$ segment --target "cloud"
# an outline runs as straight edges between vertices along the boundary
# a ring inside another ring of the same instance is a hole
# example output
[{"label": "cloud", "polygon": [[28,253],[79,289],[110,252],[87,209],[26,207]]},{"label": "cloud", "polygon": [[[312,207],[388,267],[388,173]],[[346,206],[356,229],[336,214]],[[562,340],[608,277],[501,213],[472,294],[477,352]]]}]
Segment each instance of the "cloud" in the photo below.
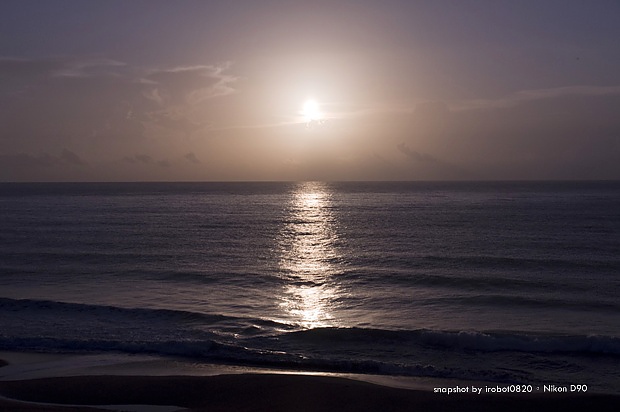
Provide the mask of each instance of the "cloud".
[{"label": "cloud", "polygon": [[440,119],[449,113],[449,109],[447,105],[443,102],[439,101],[428,101],[426,102],[418,103],[415,107],[414,111],[414,115],[419,117],[436,119]]},{"label": "cloud", "polygon": [[234,92],[234,84],[237,78],[229,73],[230,63],[167,68],[145,68],[133,66],[119,61],[97,57],[59,57],[44,59],[25,59],[0,57],[0,122],[3,126],[0,132],[0,140],[12,140],[13,150],[29,151],[33,146],[42,151],[70,145],[76,140],[90,141],[94,156],[143,138],[173,139],[176,135],[186,136],[203,129],[211,124],[207,102]]},{"label": "cloud", "polygon": [[[131,69],[124,63],[108,59],[81,57],[57,57],[42,59],[31,59],[8,57],[0,57],[0,85],[11,85],[12,92],[21,91],[25,88],[41,87],[41,82],[51,81],[56,77],[70,77],[123,76],[127,76]],[[4,90],[0,89],[3,93],[10,90]]]},{"label": "cloud", "polygon": [[81,159],[78,155],[71,151],[67,149],[64,149],[61,154],[59,159],[68,164],[69,164],[77,166],[82,166],[86,164],[86,162]]},{"label": "cloud", "polygon": [[508,108],[516,106],[516,105],[533,101],[573,96],[607,96],[620,95],[620,86],[566,86],[554,88],[526,90],[519,91],[498,99],[481,99],[471,100],[455,103],[453,108],[463,110],[475,109],[498,108]]},{"label": "cloud", "polygon": [[234,93],[233,85],[238,78],[227,73],[231,63],[226,63],[221,65],[200,65],[152,70],[144,76],[144,84],[149,86],[144,95],[160,104],[176,105],[197,104],[209,99]]},{"label": "cloud", "polygon": [[59,178],[62,179],[66,176],[78,171],[83,171],[85,166],[89,164],[75,153],[67,149],[65,149],[58,155],[54,155],[46,152],[41,154],[34,154],[25,152],[14,154],[0,154],[0,181],[41,180],[46,180]]},{"label": "cloud", "polygon": [[144,154],[136,154],[132,156],[126,156],[121,160],[125,163],[137,165],[149,166],[170,167],[171,163],[167,160],[163,159],[159,160],[154,159],[152,156]]},{"label": "cloud", "polygon": [[7,106],[8,102],[33,87],[44,78],[48,76],[54,71],[62,67],[62,63],[54,59],[40,60],[15,58],[9,57],[0,57],[0,105]]},{"label": "cloud", "polygon": [[88,164],[76,154],[68,149],[64,149],[59,156],[55,156],[48,153],[44,153],[39,155],[35,155],[27,153],[23,153],[8,155],[0,155],[0,158],[5,165],[9,164],[13,166],[24,167],[44,168],[59,165],[84,166]]},{"label": "cloud", "polygon": [[155,111],[148,113],[148,117],[152,122],[153,125],[163,128],[182,132],[187,135],[207,127],[210,123],[192,120],[183,110],[176,108],[174,109],[168,109],[159,111]]},{"label": "cloud", "polygon": [[[16,149],[26,151],[33,147],[45,152],[55,147],[72,145],[75,140],[85,141],[90,139],[103,140],[108,148],[114,139],[126,140],[140,135],[142,127],[139,110],[145,111],[144,99],[140,94],[141,86],[135,82],[132,74],[125,69],[121,72],[107,71],[107,66],[95,74],[84,76],[72,76],[56,75],[59,71],[79,65],[75,60],[54,60],[25,61],[20,63],[31,67],[32,75],[21,77],[21,81],[10,85],[11,90],[0,93],[0,123],[4,125],[0,132],[0,140],[12,140],[14,146],[22,145]],[[128,118],[127,114],[132,108],[136,115]],[[10,75],[7,81],[11,82],[15,77]],[[83,61],[81,64],[91,67]]]},{"label": "cloud", "polygon": [[115,74],[119,74],[118,69],[128,68],[128,65],[122,62],[114,60],[101,58],[94,58],[90,59],[86,58],[69,60],[61,67],[52,72],[52,76],[63,77],[84,77]]},{"label": "cloud", "polygon": [[50,155],[46,153],[41,155],[34,155],[26,153],[18,153],[20,154],[6,155],[0,155],[0,163],[2,163],[4,169],[13,169],[15,170],[29,168],[47,168],[59,163],[58,158]]},{"label": "cloud", "polygon": [[397,148],[400,152],[404,154],[410,159],[417,162],[440,163],[438,159],[428,154],[418,152],[410,148],[406,143],[403,142],[399,144],[398,143]]},{"label": "cloud", "polygon": [[[167,179],[171,178],[256,179],[324,178],[329,179],[373,179],[373,175],[385,179],[484,178],[618,178],[620,171],[620,121],[617,112],[620,102],[620,86],[575,86],[524,90],[496,99],[482,99],[454,102],[411,100],[392,104],[374,101],[360,102],[358,112],[334,99],[328,108],[337,111],[328,128],[308,128],[271,117],[270,97],[274,90],[248,82],[246,94],[237,93],[239,78],[231,74],[231,64],[160,67],[140,67],[99,57],[58,57],[46,59],[0,58],[0,180],[23,176],[37,180],[71,176],[79,178]],[[238,124],[261,124],[265,127],[239,127]],[[292,104],[282,106],[284,112],[300,102],[291,100]]]},{"label": "cloud", "polygon": [[[399,145],[398,150],[419,164],[424,163],[425,153],[432,153],[439,159],[469,172],[473,179],[576,179],[580,178],[597,179],[617,179],[620,174],[620,147],[618,138],[620,134],[620,121],[616,108],[620,106],[620,94],[613,88],[569,88],[565,89],[548,89],[522,93],[518,104],[504,105],[489,105],[475,109],[451,111],[441,122],[424,124],[412,123],[407,130],[409,135],[400,138],[406,145]],[[463,173],[455,174],[460,179]]]},{"label": "cloud", "polygon": [[471,173],[467,168],[439,158],[426,153],[411,149],[406,143],[403,142],[397,145],[398,151],[405,155],[408,161],[407,170],[406,174],[413,179],[431,180],[440,179],[448,180],[461,179],[470,179],[473,177]]},{"label": "cloud", "polygon": [[154,161],[152,157],[148,155],[144,154],[136,154],[132,156],[125,156],[123,159],[125,162],[134,164],[137,163],[148,164],[152,164]]},{"label": "cloud", "polygon": [[191,152],[184,155],[183,158],[189,162],[195,164],[200,164],[201,162],[193,152]]}]

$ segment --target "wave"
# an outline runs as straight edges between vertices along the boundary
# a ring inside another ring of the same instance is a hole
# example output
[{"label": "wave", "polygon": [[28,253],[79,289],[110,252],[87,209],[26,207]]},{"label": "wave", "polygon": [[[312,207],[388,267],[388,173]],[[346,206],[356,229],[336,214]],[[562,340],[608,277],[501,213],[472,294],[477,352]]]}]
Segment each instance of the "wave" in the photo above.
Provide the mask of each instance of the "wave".
[{"label": "wave", "polygon": [[[501,275],[479,273],[476,277],[468,273],[438,273],[425,269],[412,272],[407,270],[396,270],[386,271],[379,277],[373,277],[360,271],[350,270],[344,272],[341,276],[346,279],[361,285],[371,285],[378,282],[407,287],[416,286],[427,286],[451,288],[461,290],[475,290],[479,291],[492,289],[505,290],[539,290],[543,288],[558,287],[557,279],[530,279],[522,277],[511,277],[505,274]],[[572,292],[585,292],[589,290],[586,285],[572,284],[563,284],[561,289]]]},{"label": "wave", "polygon": [[181,328],[185,326],[211,326],[213,330],[217,330],[219,326],[237,327],[244,332],[252,329],[269,329],[286,330],[293,327],[279,322],[258,318],[248,318],[218,314],[201,313],[177,309],[149,308],[121,307],[117,306],[76,303],[31,299],[13,299],[0,297],[0,312],[19,313],[21,317],[30,316],[33,320],[42,315],[49,316],[64,316],[70,318],[103,319],[108,321],[112,324],[120,324],[124,322],[131,322],[137,329],[142,325],[151,325],[164,324],[175,325]]},{"label": "wave", "polygon": [[303,331],[289,332],[287,338],[330,345],[345,341],[365,342],[375,344],[381,342],[399,345],[412,345],[448,349],[457,351],[461,350],[483,352],[515,351],[520,352],[562,353],[572,353],[590,355],[613,355],[620,356],[620,337],[597,335],[577,336],[559,336],[500,333],[473,331],[440,331],[424,329],[416,330],[390,330],[355,328],[319,328]]},{"label": "wave", "polygon": [[[533,374],[544,374],[557,383],[554,373],[558,366],[572,370],[593,362],[599,365],[601,356],[614,363],[620,359],[620,337],[601,335],[571,335],[529,334],[524,332],[452,331],[426,329],[400,330],[355,327],[303,329],[273,320],[165,309],[132,308],[30,299],[0,298],[0,350],[75,353],[115,352],[180,357],[199,362],[242,365],[293,370],[413,376],[515,383],[530,383]],[[543,369],[546,362],[554,365],[550,372]]]},{"label": "wave", "polygon": [[449,332],[419,331],[421,341],[425,344],[469,350],[473,350],[485,352],[507,351],[558,353],[571,353],[615,355],[620,355],[620,338],[616,337],[596,335],[580,336],[537,336],[517,334],[506,334],[474,332]]},{"label": "wave", "polygon": [[[347,328],[332,327],[308,329],[300,329],[296,326],[268,319],[217,314],[200,313],[177,309],[145,308],[134,308],[43,300],[0,298],[0,312],[20,314],[20,322],[29,317],[33,323],[46,316],[86,319],[85,326],[89,320],[98,319],[108,321],[110,325],[126,323],[136,328],[158,325],[162,328],[191,329],[213,332],[213,336],[219,336],[222,330],[235,330],[234,340],[249,343],[254,339],[276,339],[280,344],[308,346],[313,345],[329,346],[344,343],[372,347],[395,344],[400,346],[437,348],[486,352],[508,351],[556,353],[570,353],[620,355],[620,337],[601,335],[554,335],[477,331],[448,331],[424,329],[410,330],[397,330],[353,327]],[[196,336],[178,335],[181,340],[188,340]]]},{"label": "wave", "polygon": [[482,368],[477,369],[452,367],[444,367],[422,363],[408,364],[367,359],[339,358],[316,356],[308,356],[292,353],[222,344],[212,340],[181,342],[173,341],[151,342],[124,342],[109,340],[75,340],[48,338],[16,338],[10,339],[0,336],[0,349],[5,350],[34,351],[58,353],[85,353],[118,352],[132,354],[180,357],[205,362],[220,364],[230,364],[291,370],[390,375],[495,381],[500,382],[518,382],[519,378],[515,374]]},{"label": "wave", "polygon": [[[527,382],[531,377],[519,369],[509,370],[490,366],[487,362],[464,362],[453,366],[421,357],[418,361],[387,360],[372,356],[345,356],[306,351],[282,351],[235,344],[227,344],[212,340],[178,341],[123,341],[98,339],[14,338],[0,337],[0,350],[26,350],[79,353],[116,352],[188,358],[200,362],[232,364],[293,370],[428,377],[514,383]],[[463,332],[411,331],[407,332],[367,330],[318,329],[289,334],[301,338],[318,339],[327,345],[334,340],[353,340],[360,336],[364,339],[388,339],[394,342],[411,340],[413,335],[425,345],[486,351],[515,350],[532,350],[547,352],[585,352],[589,354],[618,354],[619,340],[608,337],[585,337],[524,339],[517,336],[495,336],[479,333]],[[375,342],[372,346],[378,350],[380,346]]]},{"label": "wave", "polygon": [[429,270],[435,269],[468,270],[513,271],[519,273],[526,271],[552,271],[558,273],[588,271],[594,270],[599,271],[612,271],[620,269],[620,260],[612,258],[606,259],[579,259],[569,255],[564,258],[535,258],[531,257],[480,255],[465,255],[461,256],[447,255],[430,255],[410,256],[409,251],[405,251],[384,254],[380,256],[368,255],[357,256],[354,262],[360,266],[379,266],[407,270],[414,270],[418,269]]},{"label": "wave", "polygon": [[457,296],[443,297],[439,299],[445,304],[455,303],[460,304],[472,304],[478,306],[509,307],[553,308],[573,309],[582,311],[589,310],[593,310],[601,312],[605,311],[615,313],[620,312],[620,302],[614,301],[605,301],[603,296],[598,296],[598,300],[584,298],[578,299],[554,298],[543,295],[539,296],[532,294],[529,296],[514,296],[498,294],[489,294],[481,296],[479,295],[467,296]]}]

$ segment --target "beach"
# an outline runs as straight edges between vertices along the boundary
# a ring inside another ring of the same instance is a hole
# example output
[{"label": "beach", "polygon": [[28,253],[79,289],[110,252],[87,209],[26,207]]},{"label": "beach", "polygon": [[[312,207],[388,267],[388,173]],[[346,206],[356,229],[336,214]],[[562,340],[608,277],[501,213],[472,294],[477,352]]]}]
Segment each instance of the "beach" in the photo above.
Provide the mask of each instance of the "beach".
[{"label": "beach", "polygon": [[[0,197],[4,210],[0,224],[0,357],[9,363],[0,369],[0,394],[10,398],[67,405],[122,405],[113,409],[138,411],[123,405],[148,405],[140,411],[168,412],[180,409],[239,410],[430,410],[497,407],[507,410],[558,408],[578,410],[584,403],[602,409],[620,396],[619,258],[620,240],[608,234],[620,232],[620,186],[617,182],[589,183],[554,182],[368,183],[275,182],[271,183],[1,184]],[[454,387],[469,388],[469,392],[446,393]],[[512,387],[516,390],[498,393],[491,389]]]},{"label": "beach", "polygon": [[[587,394],[578,395],[564,394],[483,394],[461,393],[457,394],[435,393],[432,389],[418,390],[391,387],[340,377],[315,375],[271,373],[236,373],[210,376],[123,376],[119,375],[67,376],[17,380],[0,381],[0,410],[31,411],[70,411],[111,409],[105,405],[118,405],[114,410],[133,410],[252,411],[410,411],[473,410],[482,411],[501,410],[505,411],[540,410],[578,411],[588,409],[600,411],[616,410],[620,402],[620,397],[613,395]],[[143,405],[135,409],[130,405]]]}]

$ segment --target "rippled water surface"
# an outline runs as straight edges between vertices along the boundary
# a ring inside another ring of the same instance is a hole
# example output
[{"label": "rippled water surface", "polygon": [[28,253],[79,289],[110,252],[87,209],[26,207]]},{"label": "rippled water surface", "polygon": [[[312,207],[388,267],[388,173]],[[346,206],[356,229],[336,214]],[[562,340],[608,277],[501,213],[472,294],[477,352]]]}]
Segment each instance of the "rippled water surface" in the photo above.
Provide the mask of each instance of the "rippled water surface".
[{"label": "rippled water surface", "polygon": [[150,353],[185,356],[202,361],[295,368],[478,379],[506,382],[575,383],[576,377],[609,392],[620,386],[620,184],[612,182],[569,183],[305,183],[0,184],[0,349],[21,350]]}]

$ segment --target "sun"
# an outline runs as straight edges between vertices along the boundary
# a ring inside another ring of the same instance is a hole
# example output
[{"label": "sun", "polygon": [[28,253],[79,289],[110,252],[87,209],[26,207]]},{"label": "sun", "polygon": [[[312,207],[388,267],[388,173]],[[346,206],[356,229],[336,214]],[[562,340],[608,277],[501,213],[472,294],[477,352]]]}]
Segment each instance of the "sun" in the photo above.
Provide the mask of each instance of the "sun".
[{"label": "sun", "polygon": [[313,99],[309,99],[304,102],[303,107],[301,113],[305,121],[309,123],[309,122],[318,121],[322,119],[322,114],[320,110],[320,107],[317,101]]}]

